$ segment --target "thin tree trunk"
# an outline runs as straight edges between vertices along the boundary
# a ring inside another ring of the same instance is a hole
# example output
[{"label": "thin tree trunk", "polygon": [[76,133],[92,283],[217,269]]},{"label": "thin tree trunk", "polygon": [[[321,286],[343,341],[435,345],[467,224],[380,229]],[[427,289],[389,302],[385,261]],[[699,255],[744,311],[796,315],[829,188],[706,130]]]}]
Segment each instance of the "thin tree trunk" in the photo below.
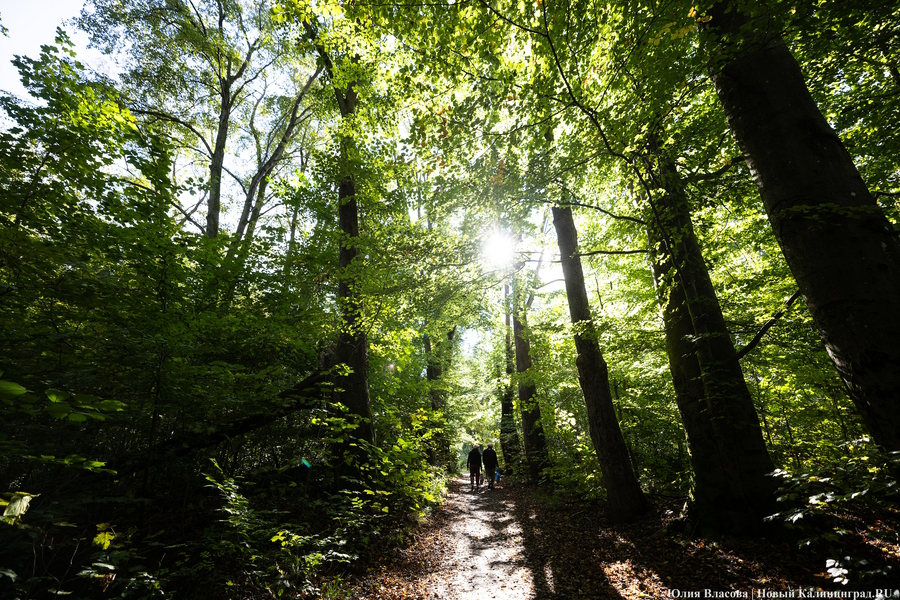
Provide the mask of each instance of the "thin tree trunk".
[{"label": "thin tree trunk", "polygon": [[501,396],[501,406],[500,443],[505,462],[506,475],[512,474],[521,462],[522,456],[522,448],[517,431],[514,407],[514,392],[511,382],[514,369],[513,364],[514,358],[510,331],[511,327],[510,321],[509,286],[505,285],[505,298],[507,302],[505,348],[504,353],[506,382],[502,385]]},{"label": "thin tree trunk", "polygon": [[[442,380],[445,358],[445,345],[440,341],[433,347],[429,336],[425,334],[423,339],[426,356],[426,378],[429,383],[429,394],[433,415],[430,422],[433,428],[432,441],[429,447],[429,462],[434,466],[449,466],[450,457],[449,446],[443,432],[446,421],[444,412],[446,405],[446,391],[443,385]],[[448,332],[446,346],[451,345],[455,334],[455,327]]]},{"label": "thin tree trunk", "polygon": [[524,309],[521,314],[513,314],[513,326],[515,353],[516,370],[520,378],[518,386],[518,396],[522,419],[523,436],[525,456],[528,464],[530,478],[533,483],[539,483],[543,470],[549,464],[546,443],[541,417],[540,407],[535,397],[537,391],[534,383],[529,375],[525,375],[532,366],[532,361],[530,353],[530,343],[525,336],[525,316]]},{"label": "thin tree trunk", "polygon": [[832,360],[874,440],[890,452],[900,450],[900,318],[900,244],[891,225],[868,190],[847,151],[812,99],[796,61],[778,33],[767,30],[769,19],[761,4],[753,17],[738,10],[738,2],[718,2],[707,14],[712,18],[702,27],[710,72],[728,123],[743,153],[761,195],[771,226]]},{"label": "thin tree trunk", "polygon": [[607,492],[610,516],[615,520],[630,520],[645,512],[649,506],[632,469],[627,447],[617,421],[609,387],[608,369],[597,343],[584,282],[584,277],[580,259],[577,255],[577,233],[570,208],[553,207],[552,212],[557,235],[571,319],[576,331],[574,338],[577,352],[576,366],[587,409],[590,436],[597,454]]},{"label": "thin tree trunk", "polygon": [[230,262],[240,249],[248,244],[242,244],[245,231],[249,240],[252,241],[254,227],[261,211],[269,176],[273,173],[281,160],[299,125],[306,119],[307,111],[299,111],[303,100],[314,81],[318,78],[322,71],[322,66],[309,77],[305,85],[294,98],[285,128],[276,145],[268,157],[264,157],[255,124],[256,108],[249,124],[257,142],[257,169],[251,180],[246,192],[244,205],[241,216],[235,231],[234,239],[231,243],[226,258],[226,262]]},{"label": "thin tree trunk", "polygon": [[219,221],[221,209],[221,189],[225,150],[232,107],[232,102],[230,86],[226,86],[223,81],[223,87],[220,94],[221,98],[221,104],[219,114],[217,134],[210,164],[210,181],[209,196],[207,202],[207,219],[206,236],[212,239],[217,238],[219,231]]}]

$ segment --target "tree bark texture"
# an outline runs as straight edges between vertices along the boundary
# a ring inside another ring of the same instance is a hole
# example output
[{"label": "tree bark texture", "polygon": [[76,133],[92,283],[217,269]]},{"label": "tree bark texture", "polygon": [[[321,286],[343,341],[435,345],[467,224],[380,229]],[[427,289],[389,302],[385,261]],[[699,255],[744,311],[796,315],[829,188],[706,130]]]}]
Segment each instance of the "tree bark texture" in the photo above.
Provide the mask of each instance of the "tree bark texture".
[{"label": "tree bark texture", "polygon": [[540,407],[535,396],[537,391],[532,379],[527,372],[532,366],[532,361],[530,353],[530,344],[526,336],[525,327],[525,316],[524,311],[521,315],[513,314],[513,325],[515,352],[516,370],[520,378],[518,386],[518,396],[522,419],[523,436],[525,455],[529,470],[530,479],[534,483],[539,483],[541,475],[548,462],[546,441],[542,424]]},{"label": "tree bark texture", "polygon": [[642,491],[632,468],[627,447],[616,417],[609,386],[608,368],[596,340],[580,257],[577,256],[577,233],[570,208],[553,207],[552,212],[557,235],[571,319],[576,331],[574,336],[577,354],[576,364],[587,409],[590,436],[597,454],[608,498],[609,511],[612,519],[621,521],[633,519],[645,512],[649,505]]},{"label": "tree bark texture", "polygon": [[646,217],[652,264],[666,332],[667,349],[679,409],[684,423],[694,478],[691,513],[711,529],[733,533],[751,533],[761,519],[774,511],[774,481],[768,476],[774,469],[763,438],[762,430],[693,227],[687,200],[674,162],[657,155],[658,168],[653,178],[664,194],[650,208]]},{"label": "tree bark texture", "polygon": [[900,324],[900,243],[891,225],[868,190],[846,149],[817,107],[806,86],[800,67],[779,35],[766,30],[769,20],[761,7],[754,16],[737,10],[735,2],[717,2],[707,14],[712,18],[702,27],[710,72],[728,123],[739,145],[761,195],[773,231],[832,360],[874,440],[890,452],[900,450]]}]

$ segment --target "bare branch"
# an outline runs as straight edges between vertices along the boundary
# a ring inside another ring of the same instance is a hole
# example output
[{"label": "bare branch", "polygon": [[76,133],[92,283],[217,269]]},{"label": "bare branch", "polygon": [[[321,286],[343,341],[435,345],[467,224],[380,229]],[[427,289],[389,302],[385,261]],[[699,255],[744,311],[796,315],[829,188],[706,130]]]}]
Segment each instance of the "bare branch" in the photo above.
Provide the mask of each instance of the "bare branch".
[{"label": "bare branch", "polygon": [[615,214],[610,212],[595,205],[585,203],[583,199],[581,199],[569,189],[559,180],[555,180],[554,183],[562,190],[574,198],[578,198],[581,202],[553,202],[554,205],[559,206],[579,206],[596,210],[614,219],[630,221],[640,225],[645,226],[646,222],[639,218],[628,216]]},{"label": "bare branch", "polygon": [[691,182],[704,180],[715,179],[727,172],[737,165],[744,161],[744,156],[738,156],[732,158],[721,167],[713,172],[705,173],[694,173],[683,178],[685,182]]},{"label": "bare branch", "polygon": [[798,290],[785,301],[784,307],[774,314],[772,318],[764,324],[753,339],[738,352],[732,360],[738,361],[755,348],[766,333],[791,307],[794,302],[800,297],[800,291]]},{"label": "bare branch", "polygon": [[153,110],[130,108],[129,110],[134,113],[151,116],[182,126],[192,132],[203,144],[209,156],[212,156],[213,150],[205,138],[193,125],[174,116],[169,114]]}]

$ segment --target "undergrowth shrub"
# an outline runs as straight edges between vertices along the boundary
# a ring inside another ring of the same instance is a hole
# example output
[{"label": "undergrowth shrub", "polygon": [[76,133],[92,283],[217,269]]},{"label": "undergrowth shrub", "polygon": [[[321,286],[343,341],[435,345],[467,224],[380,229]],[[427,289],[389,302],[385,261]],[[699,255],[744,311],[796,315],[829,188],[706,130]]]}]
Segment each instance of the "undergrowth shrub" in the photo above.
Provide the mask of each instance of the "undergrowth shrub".
[{"label": "undergrowth shrub", "polygon": [[[866,437],[839,445],[845,458],[842,463],[814,472],[792,473],[779,469],[773,473],[780,482],[778,501],[786,505],[786,509],[768,517],[767,521],[783,521],[786,527],[799,535],[798,547],[813,547],[823,549],[829,554],[824,572],[835,582],[846,585],[853,578],[865,581],[878,576],[889,577],[891,566],[878,564],[866,558],[846,553],[842,548],[851,533],[845,514],[896,511],[900,500],[897,476],[900,471],[900,452],[883,453]],[[895,532],[893,542],[898,541]]]}]

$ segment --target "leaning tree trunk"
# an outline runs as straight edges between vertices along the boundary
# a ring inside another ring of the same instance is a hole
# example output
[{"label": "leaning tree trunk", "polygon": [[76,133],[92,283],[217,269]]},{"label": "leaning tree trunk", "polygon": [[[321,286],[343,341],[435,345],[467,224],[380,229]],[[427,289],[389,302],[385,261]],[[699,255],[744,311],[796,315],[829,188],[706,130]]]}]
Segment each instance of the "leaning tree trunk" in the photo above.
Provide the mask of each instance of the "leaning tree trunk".
[{"label": "leaning tree trunk", "polygon": [[548,463],[547,447],[541,417],[540,405],[535,397],[537,390],[532,378],[527,372],[532,366],[532,361],[530,353],[530,343],[525,336],[525,316],[524,311],[520,315],[513,313],[513,325],[515,352],[516,370],[520,378],[518,386],[519,405],[521,410],[525,456],[529,469],[530,478],[533,483],[539,483],[541,475]]},{"label": "leaning tree trunk", "polygon": [[[511,382],[514,370],[513,363],[513,350],[510,332],[510,308],[507,301],[506,324],[506,331],[504,355],[506,378],[500,389],[501,402],[500,443],[504,458],[507,476],[513,474],[517,465],[521,464],[522,449],[517,430],[514,408],[514,392]],[[508,301],[509,289],[508,284],[505,288],[505,294]]]},{"label": "leaning tree trunk", "polygon": [[207,220],[206,235],[210,238],[217,238],[219,231],[219,223],[221,208],[221,197],[222,177],[224,169],[224,158],[232,106],[232,102],[230,86],[225,82],[220,92],[221,100],[217,133],[209,167],[210,171],[210,182],[209,195],[207,201]]},{"label": "leaning tree trunk", "polygon": [[711,18],[702,28],[710,72],[730,127],[744,155],[760,193],[773,231],[815,322],[827,350],[874,440],[890,452],[900,450],[900,326],[900,241],[862,179],[840,139],[821,114],[809,92],[798,64],[778,33],[767,30],[770,22],[761,4],[753,16],[739,11],[737,2],[717,2],[707,14]]},{"label": "leaning tree trunk", "polygon": [[676,400],[686,432],[693,476],[689,515],[705,529],[735,533],[751,533],[763,517],[773,512],[774,482],[767,474],[775,470],[766,448],[759,421],[697,239],[693,228],[687,200],[674,163],[657,154],[658,168],[654,179],[664,193],[649,209],[646,218],[653,273],[662,310],[670,367],[676,391]]},{"label": "leaning tree trunk", "polygon": [[552,212],[557,235],[571,319],[576,331],[574,336],[577,354],[576,364],[587,409],[590,436],[597,454],[608,498],[610,516],[615,520],[630,520],[645,512],[649,505],[642,491],[632,468],[627,447],[617,421],[609,387],[608,368],[597,343],[584,282],[584,277],[580,259],[577,255],[577,233],[570,208],[553,207]]}]

